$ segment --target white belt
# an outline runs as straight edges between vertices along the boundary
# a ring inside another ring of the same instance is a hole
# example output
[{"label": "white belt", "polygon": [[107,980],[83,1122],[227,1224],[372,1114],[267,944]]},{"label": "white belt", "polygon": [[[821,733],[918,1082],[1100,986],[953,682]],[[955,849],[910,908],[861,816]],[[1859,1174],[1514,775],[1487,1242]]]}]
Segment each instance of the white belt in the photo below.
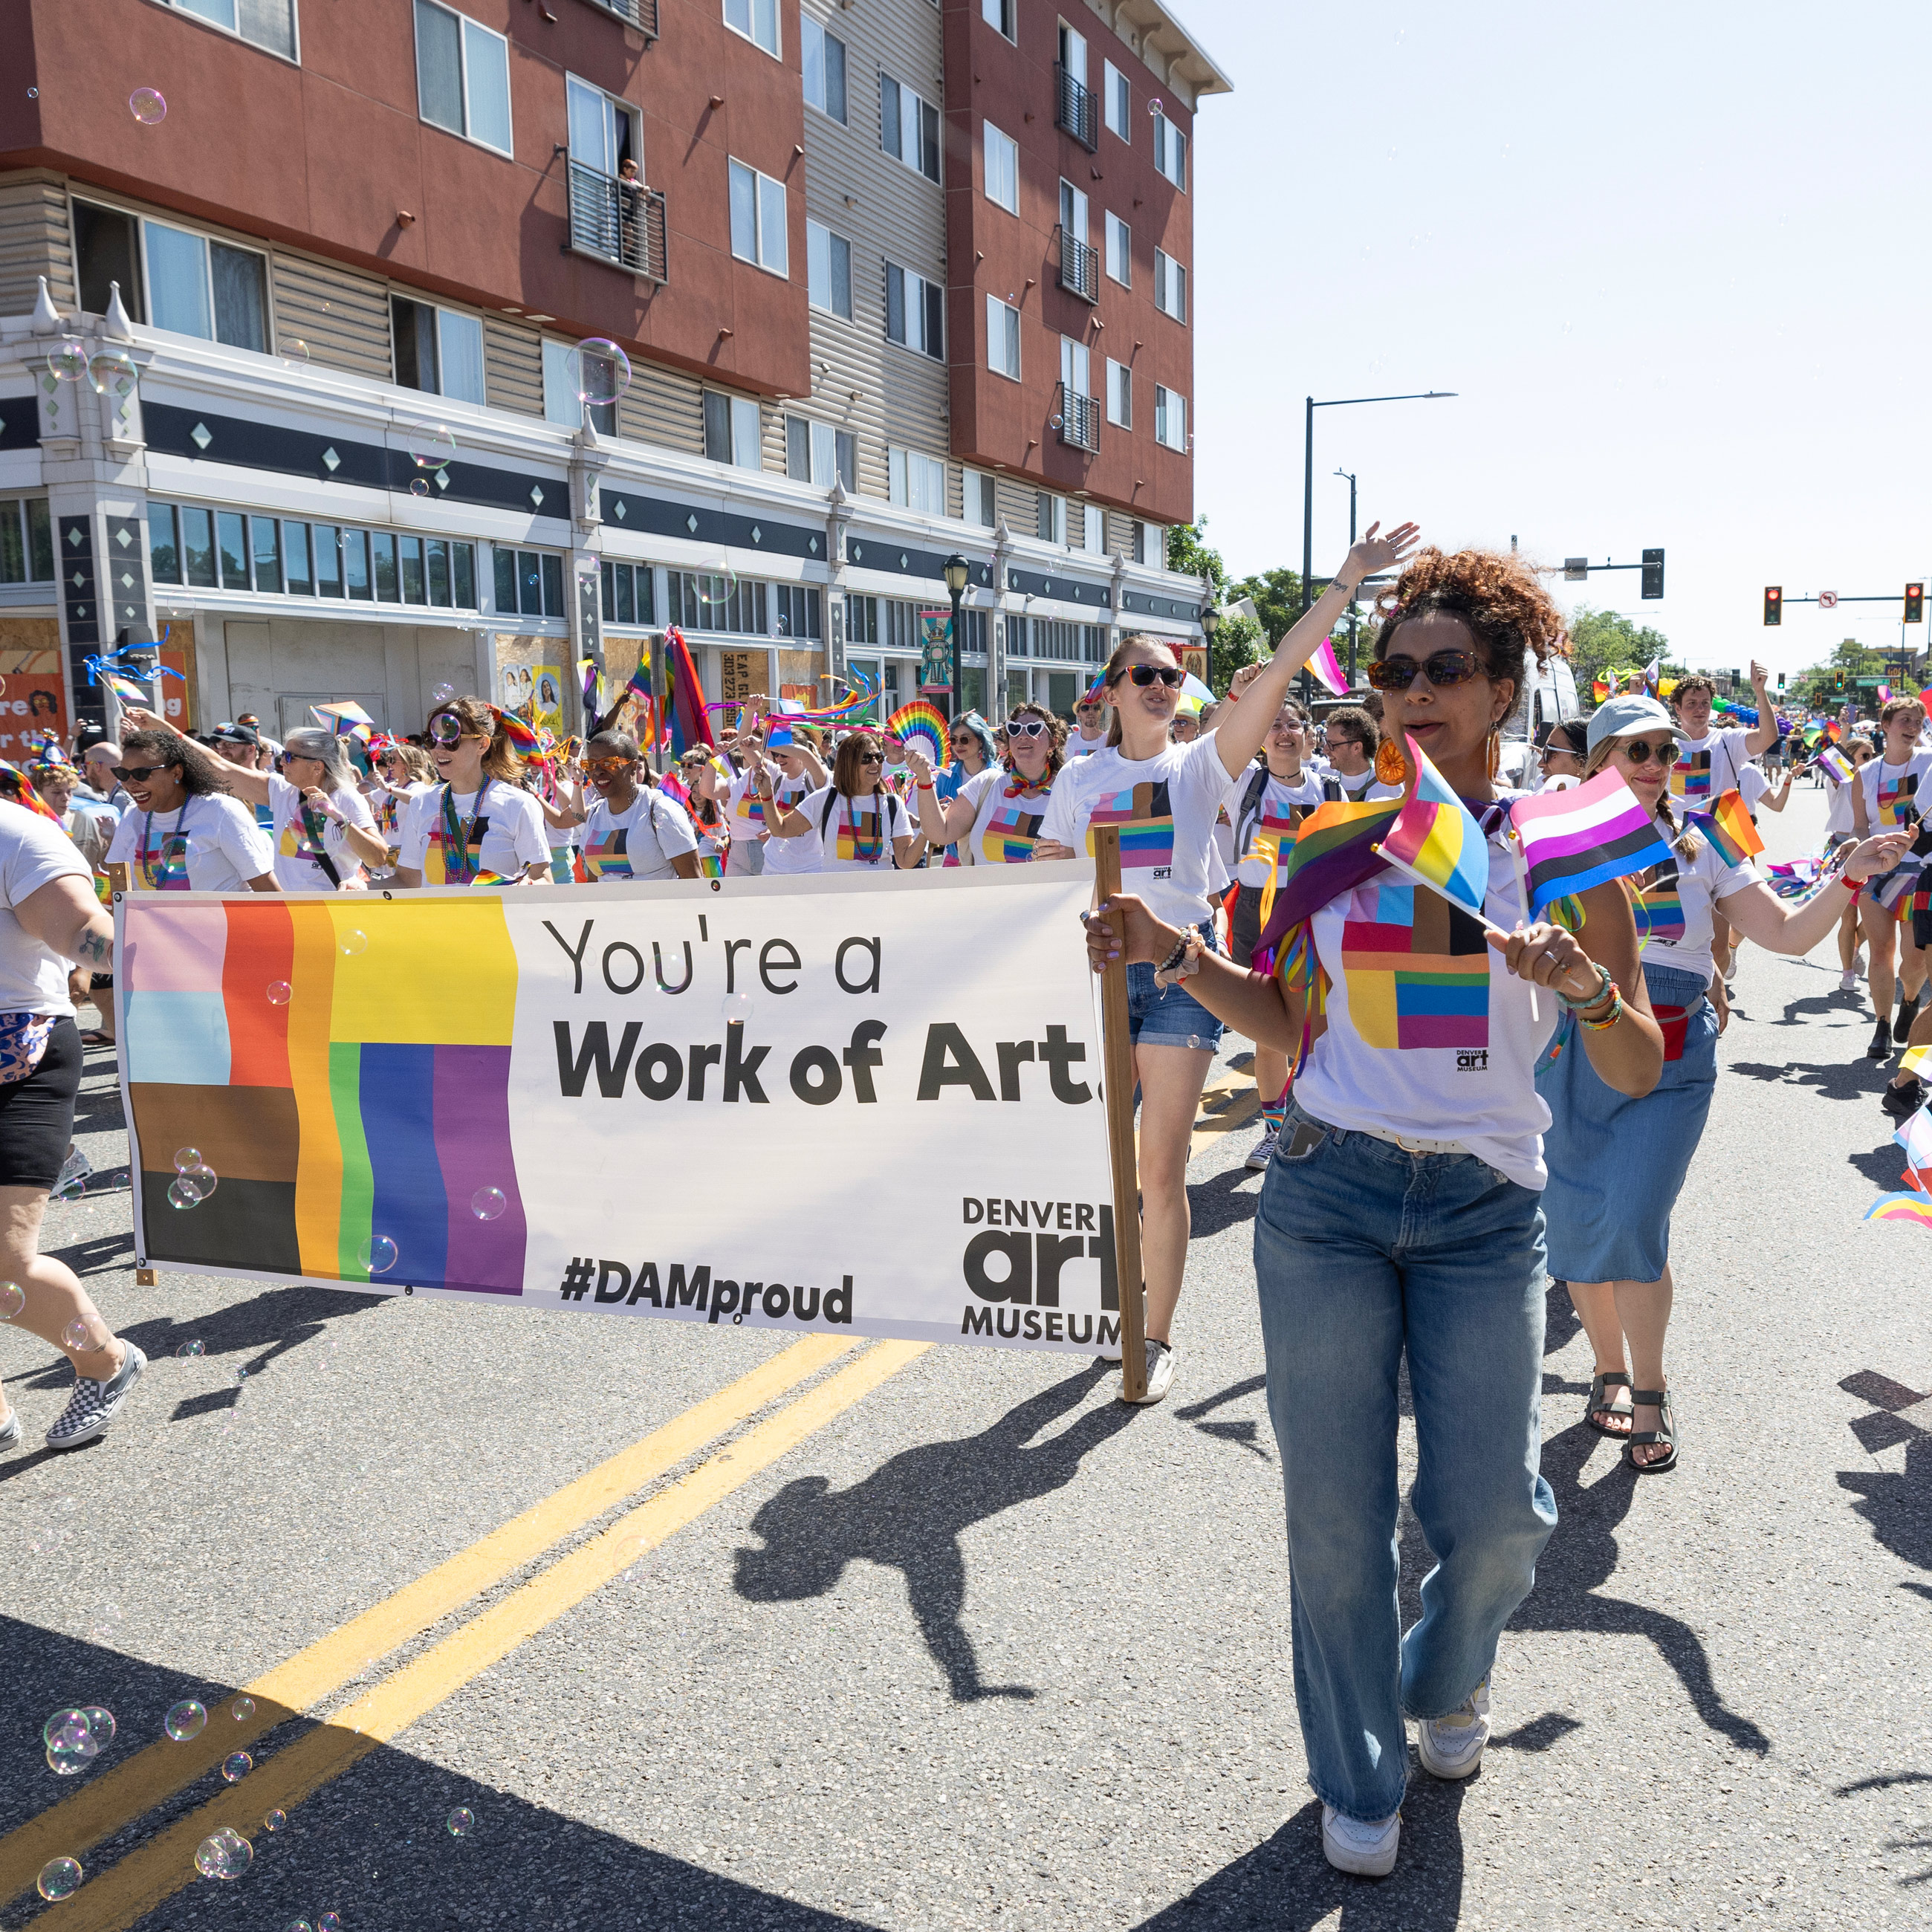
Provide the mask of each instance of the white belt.
[{"label": "white belt", "polygon": [[1452,1155],[1473,1155],[1473,1150],[1460,1141],[1433,1139],[1406,1136],[1374,1127],[1359,1127],[1335,1131],[1364,1134],[1393,1144],[1412,1154]]}]

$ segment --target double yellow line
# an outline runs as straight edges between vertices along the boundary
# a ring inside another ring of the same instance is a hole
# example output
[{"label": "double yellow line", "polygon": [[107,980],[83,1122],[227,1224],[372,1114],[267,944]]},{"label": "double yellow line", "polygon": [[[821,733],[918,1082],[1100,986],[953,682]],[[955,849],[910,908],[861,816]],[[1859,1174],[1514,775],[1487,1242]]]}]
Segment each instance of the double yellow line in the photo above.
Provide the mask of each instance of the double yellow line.
[{"label": "double yellow line", "polygon": [[[403,1730],[896,1374],[930,1345],[890,1341],[873,1346],[296,1740],[84,1885],[61,1910],[62,1932],[121,1932],[196,1879],[194,1853],[202,1839],[224,1825],[254,1840],[266,1811],[290,1809]],[[196,1739],[152,1744],[0,1840],[0,1904],[29,1890],[49,1859],[80,1858],[208,1774],[227,1756],[326,1699],[350,1680],[811,1378],[856,1345],[843,1338],[814,1336],[801,1340],[244,1688],[255,1711],[238,1724],[220,1707]]]}]

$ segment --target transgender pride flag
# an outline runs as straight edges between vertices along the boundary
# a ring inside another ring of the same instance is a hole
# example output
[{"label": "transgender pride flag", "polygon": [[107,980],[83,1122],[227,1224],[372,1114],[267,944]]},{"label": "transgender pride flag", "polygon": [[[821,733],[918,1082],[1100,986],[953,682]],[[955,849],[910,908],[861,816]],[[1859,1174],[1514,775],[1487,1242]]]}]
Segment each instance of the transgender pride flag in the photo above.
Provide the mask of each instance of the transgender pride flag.
[{"label": "transgender pride flag", "polygon": [[1538,916],[1552,901],[1670,860],[1672,850],[1652,813],[1647,812],[1618,772],[1608,769],[1581,785],[1562,791],[1518,799],[1510,808],[1510,817],[1526,864],[1531,899],[1530,917]]}]

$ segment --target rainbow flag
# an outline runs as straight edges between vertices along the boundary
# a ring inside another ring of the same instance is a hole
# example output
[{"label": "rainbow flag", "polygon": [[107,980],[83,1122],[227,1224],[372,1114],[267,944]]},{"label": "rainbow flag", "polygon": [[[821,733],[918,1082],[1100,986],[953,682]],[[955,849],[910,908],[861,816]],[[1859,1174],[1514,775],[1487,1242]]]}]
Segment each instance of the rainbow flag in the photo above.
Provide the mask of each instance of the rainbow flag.
[{"label": "rainbow flag", "polygon": [[1875,1220],[1914,1222],[1923,1227],[1932,1228],[1932,1197],[1915,1191],[1900,1191],[1883,1194],[1875,1201],[1862,1218],[1868,1222]]},{"label": "rainbow flag", "polygon": [[146,688],[133,680],[116,674],[106,674],[103,680],[122,704],[148,708],[152,704],[152,694]]},{"label": "rainbow flag", "polygon": [[328,728],[341,735],[358,724],[374,729],[376,722],[362,707],[352,701],[340,701],[310,706],[311,714]]},{"label": "rainbow flag", "polygon": [[669,729],[672,751],[680,757],[693,745],[716,746],[704,704],[701,683],[688,646],[680,630],[674,626],[667,630],[664,638],[665,671],[668,688],[665,704],[665,722]]},{"label": "rainbow flag", "polygon": [[1687,812],[1686,824],[1698,831],[1733,868],[1766,848],[1739,793],[1733,789],[1723,794],[1709,812]]},{"label": "rainbow flag", "polygon": [[1278,949],[1286,935],[1331,901],[1388,868],[1372,848],[1384,836],[1402,812],[1404,800],[1390,799],[1354,803],[1345,800],[1324,802],[1302,820],[1286,865],[1280,869],[1272,908],[1256,952]]},{"label": "rainbow flag", "polygon": [[1610,680],[1599,675],[1593,680],[1592,689],[1594,702],[1600,706],[1612,694],[1612,686]]},{"label": "rainbow flag", "polygon": [[0,760],[0,799],[22,807],[60,827],[61,818],[41,798],[31,778],[12,764]]},{"label": "rainbow flag", "polygon": [[1574,788],[1518,799],[1510,808],[1510,816],[1526,861],[1530,889],[1530,917],[1538,917],[1552,901],[1669,860],[1672,850],[1653,815],[1647,812],[1618,772],[1610,769]]},{"label": "rainbow flag", "polygon": [[904,745],[915,737],[924,739],[928,745],[928,754],[935,771],[944,770],[948,763],[946,754],[947,730],[946,718],[930,700],[916,698],[894,711],[886,720],[884,730]]},{"label": "rainbow flag", "polygon": [[1332,637],[1324,637],[1308,660],[1306,666],[1333,696],[1345,695],[1349,688],[1347,679],[1340,668],[1334,649]]},{"label": "rainbow flag", "polygon": [[1475,820],[1412,738],[1406,742],[1411,772],[1410,794],[1397,818],[1379,842],[1383,854],[1409,867],[1449,898],[1480,917],[1489,880],[1490,867],[1487,841]]},{"label": "rainbow flag", "polygon": [[[124,944],[142,975],[128,999],[122,1036],[147,1253],[163,1263],[398,1286],[424,1280],[509,1296],[521,1293],[526,1233],[510,1135],[508,1082],[519,968],[499,896],[484,894],[399,903],[363,931],[354,895],[306,895],[195,904],[131,895],[124,908]],[[187,1213],[168,1204],[175,1149],[193,1144],[219,1177],[217,1190]],[[472,1210],[478,1192],[495,1188],[508,1204],[486,1223]],[[393,1243],[393,1265],[373,1267],[370,1244]]]}]

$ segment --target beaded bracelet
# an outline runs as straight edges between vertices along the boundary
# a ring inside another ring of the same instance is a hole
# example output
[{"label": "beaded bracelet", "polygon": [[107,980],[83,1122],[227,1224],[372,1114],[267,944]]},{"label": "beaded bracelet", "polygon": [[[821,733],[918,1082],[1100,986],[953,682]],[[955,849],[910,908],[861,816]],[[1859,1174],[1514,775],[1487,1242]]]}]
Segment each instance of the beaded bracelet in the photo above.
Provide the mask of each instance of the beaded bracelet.
[{"label": "beaded bracelet", "polygon": [[1591,1030],[1606,1030],[1618,1024],[1626,1010],[1619,990],[1612,980],[1610,987],[1610,1004],[1604,1016],[1600,1018],[1592,1018],[1587,1012],[1579,1011],[1576,1016],[1580,1024]]},{"label": "beaded bracelet", "polygon": [[1559,986],[1554,989],[1562,1004],[1571,1011],[1580,1012],[1586,1009],[1596,1006],[1616,990],[1613,980],[1607,968],[1599,962],[1592,962],[1600,977],[1598,985],[1588,994],[1580,998],[1571,996]]},{"label": "beaded bracelet", "polygon": [[1200,962],[1207,948],[1199,934],[1191,927],[1185,929],[1172,952],[1154,970],[1154,984],[1162,990],[1200,971]]}]

